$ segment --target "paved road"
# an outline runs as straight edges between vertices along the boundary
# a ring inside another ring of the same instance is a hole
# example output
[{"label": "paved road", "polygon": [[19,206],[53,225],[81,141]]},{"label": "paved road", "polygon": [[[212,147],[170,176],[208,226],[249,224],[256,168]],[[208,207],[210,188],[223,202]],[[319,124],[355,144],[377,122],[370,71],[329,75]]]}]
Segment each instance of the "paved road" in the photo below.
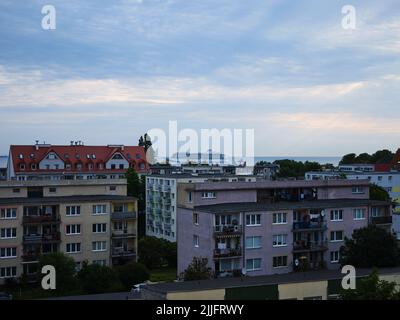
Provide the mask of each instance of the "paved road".
[{"label": "paved road", "polygon": [[106,293],[100,294],[86,295],[70,296],[51,298],[45,299],[48,300],[136,300],[140,299],[140,294],[138,293],[121,292],[117,292],[115,293]]}]

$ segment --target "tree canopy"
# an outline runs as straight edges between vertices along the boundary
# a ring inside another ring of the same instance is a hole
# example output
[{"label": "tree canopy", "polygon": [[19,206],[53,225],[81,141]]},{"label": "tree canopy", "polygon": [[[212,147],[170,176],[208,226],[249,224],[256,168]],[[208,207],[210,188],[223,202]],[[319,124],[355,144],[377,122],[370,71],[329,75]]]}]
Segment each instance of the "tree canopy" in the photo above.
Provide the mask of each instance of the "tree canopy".
[{"label": "tree canopy", "polygon": [[159,268],[167,265],[170,267],[175,267],[177,262],[177,248],[176,244],[163,239],[155,238],[157,237],[146,236],[139,240],[138,246],[139,248],[139,262],[144,264],[147,268],[152,269]]},{"label": "tree canopy", "polygon": [[196,280],[204,280],[212,278],[213,272],[212,274],[212,270],[208,265],[208,260],[207,258],[197,257],[193,257],[193,259],[191,263],[188,267],[183,273],[183,277],[185,281]]},{"label": "tree canopy", "polygon": [[399,265],[399,251],[396,238],[390,233],[383,229],[373,225],[364,228],[353,230],[352,239],[345,238],[345,245],[340,248],[341,264],[343,265],[352,265],[357,268],[386,267],[393,267]]},{"label": "tree canopy", "polygon": [[390,201],[391,198],[390,197],[389,193],[382,187],[375,184],[371,184],[370,187],[370,198],[371,200]]},{"label": "tree canopy", "polygon": [[382,150],[377,151],[371,155],[367,153],[362,153],[357,156],[355,153],[350,153],[343,156],[340,162],[341,165],[346,164],[355,164],[357,163],[364,164],[368,163],[373,164],[390,164],[394,156],[394,153],[389,150],[385,149]]},{"label": "tree canopy", "polygon": [[97,264],[90,264],[84,263],[82,269],[78,273],[78,278],[83,289],[88,293],[100,293],[109,291],[116,287],[120,287],[120,283],[118,281],[117,273],[110,267]]},{"label": "tree canopy", "polygon": [[149,279],[150,275],[146,268],[143,264],[131,262],[120,266],[116,267],[117,274],[120,281],[124,288],[127,290],[131,289],[133,285],[144,282]]},{"label": "tree canopy", "polygon": [[145,151],[146,152],[152,145],[151,139],[149,135],[146,133],[145,132],[144,136],[140,136],[138,144],[138,146],[140,146],[144,147]]},{"label": "tree canopy", "polygon": [[322,165],[317,162],[312,162],[306,161],[304,162],[286,159],[283,160],[278,160],[274,161],[274,164],[278,164],[280,167],[279,172],[277,176],[281,178],[290,178],[288,177],[297,178],[304,178],[305,173],[308,171],[322,171]]}]

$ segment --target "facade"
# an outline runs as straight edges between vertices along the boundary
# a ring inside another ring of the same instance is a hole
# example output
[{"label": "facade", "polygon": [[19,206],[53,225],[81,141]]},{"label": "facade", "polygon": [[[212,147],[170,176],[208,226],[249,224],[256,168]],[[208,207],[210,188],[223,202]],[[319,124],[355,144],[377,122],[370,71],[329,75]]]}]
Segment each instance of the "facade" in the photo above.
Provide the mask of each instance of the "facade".
[{"label": "facade", "polygon": [[179,173],[175,174],[148,175],[146,178],[146,235],[165,239],[174,242],[176,241],[176,218],[178,191],[177,187],[179,183],[199,182],[204,182],[209,180],[242,181],[255,181],[257,177],[251,176],[239,176],[208,174],[198,174]]},{"label": "facade", "polygon": [[79,142],[73,142],[69,145],[64,146],[60,145],[40,144],[37,142],[33,145],[14,145],[10,146],[7,168],[7,179],[12,180],[26,181],[31,180],[77,180],[100,179],[117,179],[124,178],[125,171],[129,168],[133,168],[139,173],[146,173],[148,169],[145,152],[143,147],[135,146],[113,145],[103,146],[86,146]]},{"label": "facade", "polygon": [[29,280],[36,280],[37,265],[41,255],[54,252],[62,252],[70,256],[75,260],[77,269],[81,267],[84,261],[106,265],[121,264],[130,261],[136,261],[137,243],[137,199],[126,196],[127,190],[126,180],[105,180],[59,181],[9,181],[0,183],[0,284],[7,278],[15,278],[24,275]]},{"label": "facade", "polygon": [[330,180],[328,181],[274,181],[203,183],[187,183],[178,186],[177,216],[178,274],[185,270],[194,257],[203,257],[208,259],[209,265],[218,277],[241,275],[244,274],[252,276],[275,274],[318,269],[334,269],[339,267],[339,249],[346,237],[351,237],[353,230],[364,227],[371,223],[390,229],[392,220],[390,203],[369,200],[369,180]]},{"label": "facade", "polygon": [[7,176],[7,167],[8,157],[6,156],[0,156],[0,180],[6,180]]}]

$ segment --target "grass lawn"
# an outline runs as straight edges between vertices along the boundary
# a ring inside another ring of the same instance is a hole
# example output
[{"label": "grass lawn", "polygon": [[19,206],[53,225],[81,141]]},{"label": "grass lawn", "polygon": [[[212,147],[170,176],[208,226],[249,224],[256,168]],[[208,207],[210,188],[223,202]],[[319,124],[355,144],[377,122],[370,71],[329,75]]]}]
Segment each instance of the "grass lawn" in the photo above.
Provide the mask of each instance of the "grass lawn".
[{"label": "grass lawn", "polygon": [[148,279],[152,282],[170,281],[174,281],[177,278],[176,273],[177,272],[176,268],[162,268],[158,269],[155,269],[150,271],[150,279]]}]

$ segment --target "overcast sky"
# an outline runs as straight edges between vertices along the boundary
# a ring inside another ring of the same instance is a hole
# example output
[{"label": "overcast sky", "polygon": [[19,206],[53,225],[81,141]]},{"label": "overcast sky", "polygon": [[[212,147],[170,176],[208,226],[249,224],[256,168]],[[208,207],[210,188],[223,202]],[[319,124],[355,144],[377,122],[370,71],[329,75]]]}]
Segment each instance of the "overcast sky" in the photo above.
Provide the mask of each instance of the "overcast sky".
[{"label": "overcast sky", "polygon": [[[261,156],[323,156],[340,155],[351,152],[372,152],[383,147],[395,151],[400,145],[400,89],[400,7],[397,0],[327,1],[239,0],[139,0],[89,1],[65,0],[27,1],[1,0],[0,6],[0,154],[7,154],[9,144],[31,144],[37,139],[55,144],[64,144],[72,140],[82,140],[87,144],[119,144],[135,145],[139,136],[151,128],[168,128],[168,120],[178,120],[178,128],[238,128],[255,130],[255,154]],[[56,30],[42,30],[42,5],[51,4],[56,8]],[[356,8],[356,30],[342,29],[342,5],[351,4]]]}]

